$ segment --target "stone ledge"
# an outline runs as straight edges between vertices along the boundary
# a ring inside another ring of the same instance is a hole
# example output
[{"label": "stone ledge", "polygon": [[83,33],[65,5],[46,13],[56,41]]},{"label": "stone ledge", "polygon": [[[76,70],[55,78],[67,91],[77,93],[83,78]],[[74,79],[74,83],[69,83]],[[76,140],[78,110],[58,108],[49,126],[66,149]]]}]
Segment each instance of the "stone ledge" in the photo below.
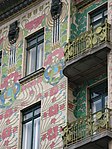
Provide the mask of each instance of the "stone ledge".
[{"label": "stone ledge", "polygon": [[44,73],[45,69],[43,66],[42,68],[41,68],[38,70],[20,79],[19,82],[20,84],[24,84],[38,77]]}]

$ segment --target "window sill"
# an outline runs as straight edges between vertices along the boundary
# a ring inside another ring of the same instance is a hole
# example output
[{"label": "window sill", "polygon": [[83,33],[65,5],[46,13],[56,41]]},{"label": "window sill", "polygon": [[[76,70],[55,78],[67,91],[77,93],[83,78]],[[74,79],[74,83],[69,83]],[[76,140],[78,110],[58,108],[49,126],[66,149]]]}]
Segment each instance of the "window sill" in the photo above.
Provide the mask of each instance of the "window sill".
[{"label": "window sill", "polygon": [[24,84],[38,77],[44,73],[45,68],[43,67],[34,72],[28,75],[27,75],[19,80],[20,85],[21,84]]}]

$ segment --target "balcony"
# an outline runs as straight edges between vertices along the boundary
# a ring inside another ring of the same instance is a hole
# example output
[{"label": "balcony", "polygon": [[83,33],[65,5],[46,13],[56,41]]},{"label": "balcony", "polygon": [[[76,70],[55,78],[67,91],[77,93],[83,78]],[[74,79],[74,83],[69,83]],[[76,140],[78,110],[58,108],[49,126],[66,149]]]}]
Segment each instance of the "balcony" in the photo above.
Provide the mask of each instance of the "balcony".
[{"label": "balcony", "polygon": [[65,62],[65,66],[63,71],[64,75],[71,79],[72,82],[79,83],[84,80],[88,80],[90,76],[90,78],[92,78],[98,74],[106,72],[107,62],[107,54],[110,50],[111,49],[110,40],[110,32],[111,26],[106,21],[105,24],[102,25],[93,30],[92,29],[83,33],[76,38],[71,42],[69,41],[66,45],[64,51]]},{"label": "balcony", "polygon": [[63,130],[64,135],[63,136],[64,148],[67,149],[88,149],[86,148],[92,149],[96,149],[94,148],[100,149],[100,148],[104,149],[108,149],[108,143],[112,137],[112,110],[106,108],[103,110],[93,114],[91,112],[89,115],[82,118],[78,119],[72,123],[67,125]]}]

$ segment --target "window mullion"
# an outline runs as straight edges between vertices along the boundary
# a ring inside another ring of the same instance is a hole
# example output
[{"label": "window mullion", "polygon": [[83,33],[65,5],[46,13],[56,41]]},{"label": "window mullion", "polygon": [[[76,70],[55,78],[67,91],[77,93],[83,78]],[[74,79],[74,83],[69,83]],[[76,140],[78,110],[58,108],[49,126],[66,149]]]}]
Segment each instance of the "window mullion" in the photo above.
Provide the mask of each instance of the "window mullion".
[{"label": "window mullion", "polygon": [[34,127],[34,111],[33,111],[32,124],[32,136],[31,145],[31,149],[33,149],[33,141],[34,137],[33,139]]},{"label": "window mullion", "polygon": [[28,61],[28,49],[26,49],[26,68],[25,75],[29,74],[28,73],[28,69],[29,67],[27,63]]},{"label": "window mullion", "polygon": [[36,72],[37,68],[37,60],[38,48],[38,37],[35,39],[37,39],[36,42],[37,40],[36,44],[37,42],[36,47],[36,56],[35,69]]}]

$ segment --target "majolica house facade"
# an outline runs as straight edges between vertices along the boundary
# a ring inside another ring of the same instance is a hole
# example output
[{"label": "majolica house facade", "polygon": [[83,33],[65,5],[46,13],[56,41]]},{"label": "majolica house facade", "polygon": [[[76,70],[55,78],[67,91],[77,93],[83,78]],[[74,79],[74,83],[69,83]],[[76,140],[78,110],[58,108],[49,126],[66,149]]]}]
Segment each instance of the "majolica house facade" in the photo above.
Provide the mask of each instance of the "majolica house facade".
[{"label": "majolica house facade", "polygon": [[112,0],[30,0],[0,0],[0,149],[61,149],[65,148],[70,149],[102,149],[112,149],[112,125],[112,74],[112,61],[111,38]]}]

